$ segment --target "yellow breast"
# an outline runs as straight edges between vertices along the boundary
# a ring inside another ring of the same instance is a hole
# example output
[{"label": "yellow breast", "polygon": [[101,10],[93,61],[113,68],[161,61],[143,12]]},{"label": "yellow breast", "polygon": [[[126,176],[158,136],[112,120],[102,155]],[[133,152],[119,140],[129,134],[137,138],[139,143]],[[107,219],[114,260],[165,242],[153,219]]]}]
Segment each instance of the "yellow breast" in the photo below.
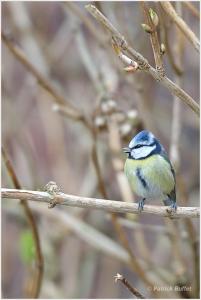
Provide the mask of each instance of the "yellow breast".
[{"label": "yellow breast", "polygon": [[156,154],[141,160],[127,159],[125,163],[125,167],[124,169],[127,176],[130,184],[132,188],[138,195],[146,198],[149,197],[157,197],[169,194],[174,189],[175,183],[174,177],[172,173],[170,164],[160,155]]}]

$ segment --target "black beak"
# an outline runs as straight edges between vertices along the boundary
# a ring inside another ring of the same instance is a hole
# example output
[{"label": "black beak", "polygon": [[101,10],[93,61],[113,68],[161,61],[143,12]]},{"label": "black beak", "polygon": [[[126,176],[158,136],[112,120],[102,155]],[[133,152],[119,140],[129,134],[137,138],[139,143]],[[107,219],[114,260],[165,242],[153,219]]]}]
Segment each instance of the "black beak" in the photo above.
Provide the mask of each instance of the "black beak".
[{"label": "black beak", "polygon": [[123,147],[123,152],[129,154],[130,152],[130,148],[126,147],[124,149]]}]

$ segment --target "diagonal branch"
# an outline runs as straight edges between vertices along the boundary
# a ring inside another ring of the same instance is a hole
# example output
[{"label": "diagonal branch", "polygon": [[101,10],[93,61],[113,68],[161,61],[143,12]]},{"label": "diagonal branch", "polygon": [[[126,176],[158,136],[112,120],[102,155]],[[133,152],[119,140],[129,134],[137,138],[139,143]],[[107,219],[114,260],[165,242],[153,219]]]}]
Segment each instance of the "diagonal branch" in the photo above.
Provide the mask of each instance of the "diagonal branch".
[{"label": "diagonal branch", "polygon": [[160,3],[163,8],[168,15],[175,23],[178,27],[183,33],[186,37],[192,44],[197,51],[200,52],[200,43],[198,39],[194,33],[184,21],[177,13],[172,5],[169,1],[160,1]]},{"label": "diagonal branch", "polygon": [[115,282],[120,281],[123,283],[125,287],[127,287],[128,290],[138,299],[145,299],[145,297],[134,287],[129,283],[127,279],[120,274],[117,273],[115,277],[113,278],[115,278]]},{"label": "diagonal branch", "polygon": [[110,22],[94,5],[88,4],[86,8],[92,15],[95,18],[108,30],[118,43],[119,47],[120,47],[135,59],[139,66],[139,69],[143,70],[151,75],[155,80],[159,82],[171,92],[171,93],[179,98],[184,102],[199,116],[200,108],[198,104],[195,100],[182,89],[168,78],[169,77],[163,76],[161,76],[155,68],[153,68],[143,56],[130,46],[128,44],[124,37],[119,32]]},{"label": "diagonal branch", "polygon": [[53,98],[56,103],[65,107],[65,112],[68,117],[74,119],[74,120],[78,120],[83,122],[89,127],[88,123],[85,116],[84,115],[79,109],[75,107],[70,103],[60,94],[56,90],[52,85],[35,67],[28,59],[21,49],[7,36],[3,33],[2,34],[2,39],[5,44],[16,58],[23,64],[26,68],[37,80],[40,86],[41,86],[47,91],[48,91]]},{"label": "diagonal branch", "polygon": [[200,13],[190,1],[182,1],[181,3],[188,8],[191,12],[196,18],[200,19]]},{"label": "diagonal branch", "polygon": [[[139,214],[138,207],[138,203],[128,203],[120,201],[91,198],[77,196],[61,193],[55,194],[54,203],[60,205],[64,205],[74,207],[90,208],[97,209],[109,212],[130,213],[135,214]],[[187,218],[185,217],[197,218],[200,216],[200,212],[199,207],[178,207],[176,212],[169,211],[167,207],[159,206],[145,205],[142,214],[152,214],[165,217],[178,218]],[[52,195],[46,192],[25,190],[1,188],[2,198],[7,198],[16,200],[18,199],[22,200],[52,203]]]}]

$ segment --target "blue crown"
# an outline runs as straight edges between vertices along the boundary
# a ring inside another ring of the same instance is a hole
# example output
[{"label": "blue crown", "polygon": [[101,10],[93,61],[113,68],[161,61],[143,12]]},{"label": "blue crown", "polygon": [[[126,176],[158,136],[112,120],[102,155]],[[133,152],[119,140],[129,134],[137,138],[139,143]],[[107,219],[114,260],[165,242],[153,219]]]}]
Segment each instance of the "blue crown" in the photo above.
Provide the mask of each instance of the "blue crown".
[{"label": "blue crown", "polygon": [[156,142],[156,140],[153,134],[150,132],[146,130],[144,130],[140,132],[135,136],[133,138],[129,144],[129,148],[133,148],[134,146],[138,144],[147,145],[154,144],[152,143]]}]

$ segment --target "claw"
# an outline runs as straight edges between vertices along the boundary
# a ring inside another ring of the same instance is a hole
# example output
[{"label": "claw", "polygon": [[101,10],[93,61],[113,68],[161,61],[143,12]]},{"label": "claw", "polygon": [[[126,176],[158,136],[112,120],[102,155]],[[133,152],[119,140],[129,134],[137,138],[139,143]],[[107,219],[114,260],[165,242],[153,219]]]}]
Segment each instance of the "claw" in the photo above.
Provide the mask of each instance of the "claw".
[{"label": "claw", "polygon": [[145,198],[144,198],[140,200],[138,204],[138,210],[139,212],[143,211],[144,206]]},{"label": "claw", "polygon": [[165,206],[169,206],[168,210],[173,211],[171,212],[176,212],[177,208],[177,206],[176,201],[171,199],[171,198],[168,197],[167,199],[163,200]]},{"label": "claw", "polygon": [[176,211],[177,209],[177,205],[175,201],[172,201],[171,205],[170,206],[171,210]]}]

